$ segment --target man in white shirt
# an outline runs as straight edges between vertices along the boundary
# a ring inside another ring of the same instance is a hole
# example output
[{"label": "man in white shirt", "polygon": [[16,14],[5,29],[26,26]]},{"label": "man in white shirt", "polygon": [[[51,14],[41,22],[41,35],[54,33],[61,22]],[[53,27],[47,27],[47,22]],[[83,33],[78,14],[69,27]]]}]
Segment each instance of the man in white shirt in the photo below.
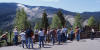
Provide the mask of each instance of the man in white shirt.
[{"label": "man in white shirt", "polygon": [[23,30],[20,34],[21,38],[22,47],[24,48],[24,44],[26,44],[25,41],[26,40],[25,36],[25,32]]},{"label": "man in white shirt", "polygon": [[91,40],[93,40],[95,35],[95,32],[93,28],[91,30]]},{"label": "man in white shirt", "polygon": [[[38,31],[39,39],[39,45],[41,49],[41,45],[42,45],[43,48],[44,46],[44,33],[41,27],[39,33]],[[41,43],[42,43],[43,44],[41,44]]]},{"label": "man in white shirt", "polygon": [[44,32],[43,31],[39,31],[39,36],[44,36]]}]

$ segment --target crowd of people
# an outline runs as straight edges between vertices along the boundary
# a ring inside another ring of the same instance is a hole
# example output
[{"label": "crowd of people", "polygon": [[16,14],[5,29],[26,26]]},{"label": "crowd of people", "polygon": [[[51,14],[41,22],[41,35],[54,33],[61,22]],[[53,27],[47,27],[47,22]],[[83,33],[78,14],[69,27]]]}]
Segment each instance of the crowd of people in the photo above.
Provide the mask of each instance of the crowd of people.
[{"label": "crowd of people", "polygon": [[[38,30],[34,30],[33,32],[31,28],[29,28],[25,30],[21,30],[21,32],[19,35],[18,32],[17,28],[16,26],[13,32],[14,32],[14,44],[17,45],[18,43],[18,36],[22,37],[21,38],[21,42],[23,47],[23,49],[25,44],[27,48],[30,48],[30,44],[33,49],[33,42],[35,38],[34,32],[35,34],[39,34],[38,35],[39,46],[40,48],[45,46],[43,45],[46,43],[52,43],[53,46],[56,42],[57,43],[60,45],[62,43],[67,42],[68,38],[68,29],[66,27],[54,29],[46,29],[48,30],[41,28]],[[74,38],[75,39],[76,38],[78,42],[80,39],[80,28],[78,27],[77,26],[74,33],[74,31],[71,27],[70,34],[70,39],[72,42]]]},{"label": "crowd of people", "polygon": [[[35,48],[33,46],[34,42],[33,44],[34,39],[37,39],[37,38],[35,38],[35,34],[38,34],[38,39],[39,45],[40,48],[46,46],[43,44],[50,43],[53,45],[55,45],[55,43],[58,43],[59,46],[62,42],[63,43],[67,42],[68,39],[70,39],[72,42],[75,38],[78,42],[80,39],[80,35],[81,29],[78,27],[74,28],[76,29],[74,31],[73,28],[70,28],[70,32],[69,30],[70,35],[69,36],[68,31],[67,27],[64,26],[63,28],[59,28],[55,29],[51,28],[53,29],[46,29],[48,30],[41,28],[39,30],[37,29],[33,31],[31,28],[27,28],[25,31],[23,28],[19,34],[18,30],[17,26],[16,26],[13,31],[14,35],[14,38],[13,39],[14,45],[18,45],[18,42],[19,38],[17,37],[22,37],[20,38],[22,46],[24,49],[26,45],[26,48]],[[5,35],[9,33],[7,31],[6,34],[2,35],[0,39],[1,40],[6,40],[6,41],[8,44],[7,40],[7,36]],[[91,35],[91,39],[93,39],[94,38],[93,33],[94,35],[94,30],[92,27],[92,31],[91,29],[92,32]],[[69,38],[67,37],[71,37]]]}]

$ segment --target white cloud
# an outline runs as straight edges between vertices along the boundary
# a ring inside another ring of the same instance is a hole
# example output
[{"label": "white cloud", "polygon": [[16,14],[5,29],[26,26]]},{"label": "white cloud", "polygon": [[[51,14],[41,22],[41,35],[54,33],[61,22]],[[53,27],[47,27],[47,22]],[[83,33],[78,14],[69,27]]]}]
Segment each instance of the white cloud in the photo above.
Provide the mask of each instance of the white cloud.
[{"label": "white cloud", "polygon": [[39,1],[50,2],[59,2],[61,0],[37,0]]}]

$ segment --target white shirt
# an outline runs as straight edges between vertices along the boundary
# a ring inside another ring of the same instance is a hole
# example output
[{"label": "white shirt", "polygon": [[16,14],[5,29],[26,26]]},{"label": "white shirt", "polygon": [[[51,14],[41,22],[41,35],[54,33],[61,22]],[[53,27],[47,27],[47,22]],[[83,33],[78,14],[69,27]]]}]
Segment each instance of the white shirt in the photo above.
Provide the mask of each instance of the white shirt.
[{"label": "white shirt", "polygon": [[47,31],[47,34],[50,34],[50,31]]},{"label": "white shirt", "polygon": [[14,35],[18,35],[18,33],[17,29],[14,29],[13,33],[14,31]]},{"label": "white shirt", "polygon": [[67,29],[68,28],[62,28],[62,33],[66,33]]},{"label": "white shirt", "polygon": [[67,31],[67,28],[64,28],[65,32]]},{"label": "white shirt", "polygon": [[25,40],[25,33],[23,31],[21,34],[20,32],[21,40]]},{"label": "white shirt", "polygon": [[33,33],[37,34],[38,32],[38,30],[34,30],[36,31]]},{"label": "white shirt", "polygon": [[44,36],[44,32],[42,31],[40,31],[38,32],[39,36]]},{"label": "white shirt", "polygon": [[94,33],[94,29],[92,29],[93,34]]}]

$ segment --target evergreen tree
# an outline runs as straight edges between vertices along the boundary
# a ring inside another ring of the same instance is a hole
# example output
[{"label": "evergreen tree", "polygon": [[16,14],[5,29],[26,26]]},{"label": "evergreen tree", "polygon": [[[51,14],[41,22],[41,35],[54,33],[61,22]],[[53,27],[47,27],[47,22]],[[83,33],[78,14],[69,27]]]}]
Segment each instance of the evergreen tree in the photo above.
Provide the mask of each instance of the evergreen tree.
[{"label": "evergreen tree", "polygon": [[40,22],[37,22],[34,27],[34,29],[40,29]]},{"label": "evergreen tree", "polygon": [[88,26],[93,26],[97,23],[96,22],[93,16],[91,16],[88,20]]},{"label": "evergreen tree", "polygon": [[2,34],[2,30],[0,28],[0,37]]},{"label": "evergreen tree", "polygon": [[56,28],[61,27],[61,21],[57,15],[55,15],[52,20],[51,28]]},{"label": "evergreen tree", "polygon": [[48,22],[47,13],[44,11],[42,16],[41,27],[46,29],[46,31],[49,25]]},{"label": "evergreen tree", "polygon": [[99,25],[99,32],[100,30],[100,23]]},{"label": "evergreen tree", "polygon": [[27,19],[27,15],[24,10],[24,8],[22,8],[22,9],[17,11],[16,14],[15,23],[15,27],[16,25],[18,27],[18,31],[22,30],[20,29],[25,29],[29,27],[30,25],[30,24]]},{"label": "evergreen tree", "polygon": [[77,27],[82,28],[81,23],[81,18],[80,14],[77,14],[75,17],[75,22],[73,28],[74,26],[74,30],[76,26]]},{"label": "evergreen tree", "polygon": [[61,25],[64,26],[66,23],[66,21],[62,12],[61,11],[60,9],[57,13],[57,15],[61,21]]}]

